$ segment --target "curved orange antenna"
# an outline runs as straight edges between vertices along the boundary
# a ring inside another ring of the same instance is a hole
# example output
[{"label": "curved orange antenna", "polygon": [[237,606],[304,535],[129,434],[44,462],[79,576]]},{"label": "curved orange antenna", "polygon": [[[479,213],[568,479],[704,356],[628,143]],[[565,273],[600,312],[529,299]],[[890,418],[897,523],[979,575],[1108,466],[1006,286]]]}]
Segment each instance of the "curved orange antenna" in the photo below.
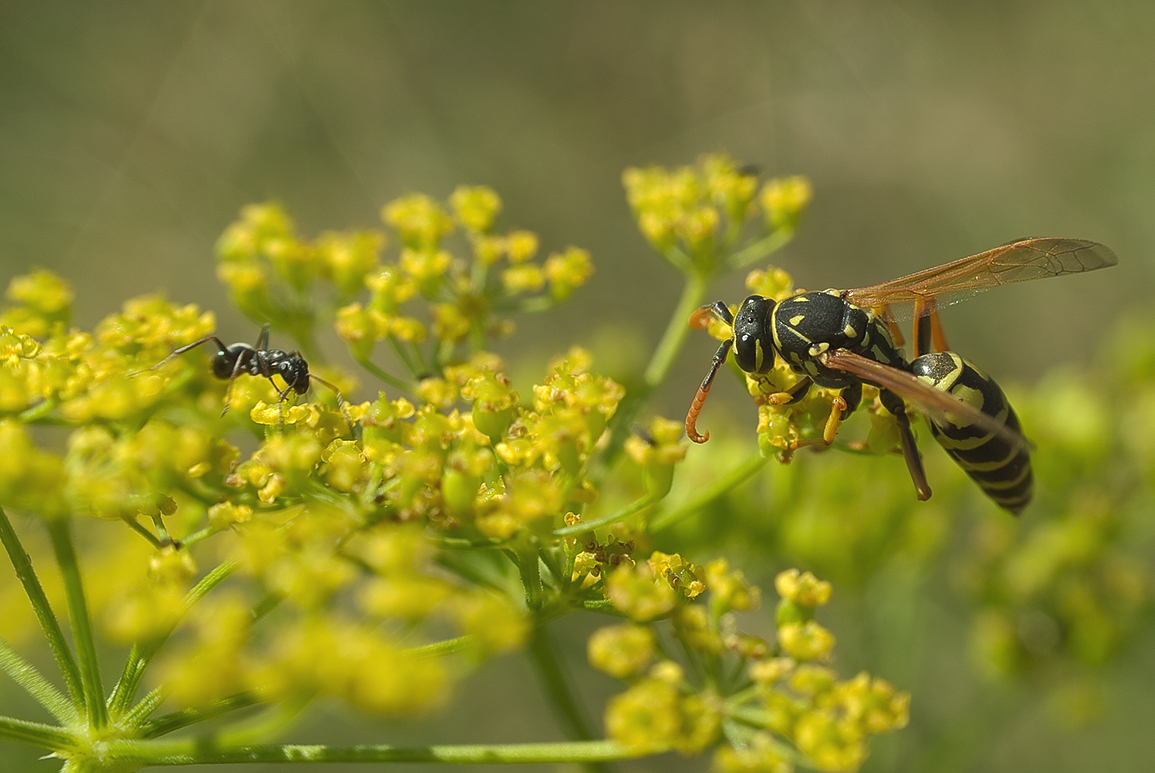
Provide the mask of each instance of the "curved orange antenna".
[{"label": "curved orange antenna", "polygon": [[696,420],[701,411],[717,372],[726,358],[733,343],[732,338],[722,343],[715,355],[711,366],[700,386],[691,405],[686,417],[685,426],[687,437],[695,443],[705,443],[709,438],[709,432],[699,433],[696,428]]}]

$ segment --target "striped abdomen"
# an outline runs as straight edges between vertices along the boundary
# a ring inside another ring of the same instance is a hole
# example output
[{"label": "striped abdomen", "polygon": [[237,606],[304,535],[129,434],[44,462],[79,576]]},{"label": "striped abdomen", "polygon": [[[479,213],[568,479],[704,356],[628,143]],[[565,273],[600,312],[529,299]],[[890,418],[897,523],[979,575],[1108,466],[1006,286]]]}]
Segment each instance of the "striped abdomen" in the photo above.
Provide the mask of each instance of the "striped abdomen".
[{"label": "striped abdomen", "polygon": [[991,428],[968,424],[956,425],[945,417],[929,417],[932,432],[939,443],[970,477],[999,505],[1017,515],[1031,500],[1033,480],[1027,444],[1022,440],[1019,421],[1001,388],[978,368],[951,351],[922,355],[911,362],[911,370],[920,380],[973,406],[1013,433],[1000,433]]}]

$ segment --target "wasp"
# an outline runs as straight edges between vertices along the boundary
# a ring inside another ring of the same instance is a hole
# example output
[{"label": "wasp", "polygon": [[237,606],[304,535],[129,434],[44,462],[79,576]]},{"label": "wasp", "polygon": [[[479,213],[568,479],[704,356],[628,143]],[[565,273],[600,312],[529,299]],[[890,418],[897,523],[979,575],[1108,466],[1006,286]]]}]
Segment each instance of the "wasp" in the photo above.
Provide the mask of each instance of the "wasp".
[{"label": "wasp", "polygon": [[[286,352],[282,350],[268,348],[270,325],[265,323],[255,345],[236,343],[226,346],[216,335],[210,335],[175,350],[150,370],[156,370],[180,355],[207,343],[213,342],[219,351],[213,356],[211,367],[214,376],[231,384],[241,374],[266,377],[279,392],[278,404],[284,403],[290,394],[304,395],[314,381],[335,392],[338,405],[344,414],[344,402],[342,394],[336,385],[310,372],[307,361],[299,351]],[[279,376],[286,385],[283,389],[277,385],[274,376]],[[224,410],[228,411],[228,399]]]},{"label": "wasp", "polygon": [[[803,292],[778,302],[756,294],[746,298],[734,313],[721,301],[699,308],[690,318],[691,327],[705,328],[712,316],[730,326],[732,335],[720,345],[686,415],[686,434],[693,442],[706,443],[710,433],[698,433],[696,423],[716,374],[731,352],[739,369],[755,377],[769,374],[779,356],[800,378],[786,390],[763,395],[758,401],[781,406],[799,401],[815,385],[837,391],[820,440],[797,442],[789,451],[811,443],[832,444],[840,424],[858,407],[865,383],[878,388],[880,403],[896,417],[902,453],[920,501],[932,496],[907,413],[908,406],[927,417],[934,438],[995,503],[1017,515],[1030,501],[1033,486],[1028,444],[1013,409],[999,385],[976,366],[948,349],[937,309],[997,285],[1096,270],[1118,263],[1111,249],[1091,241],[1061,238],[1022,239],[960,260],[859,289]],[[913,359],[907,360],[892,305],[914,304]]]}]

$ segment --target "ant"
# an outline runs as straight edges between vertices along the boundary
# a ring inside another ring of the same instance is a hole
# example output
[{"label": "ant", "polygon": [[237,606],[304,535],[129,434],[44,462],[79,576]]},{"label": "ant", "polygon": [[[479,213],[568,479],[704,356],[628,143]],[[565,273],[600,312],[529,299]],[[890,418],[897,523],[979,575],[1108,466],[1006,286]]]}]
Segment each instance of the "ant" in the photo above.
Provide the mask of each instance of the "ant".
[{"label": "ant", "polygon": [[[266,377],[279,391],[278,405],[284,402],[292,391],[304,396],[314,380],[335,392],[338,405],[350,426],[342,394],[336,385],[314,374],[310,374],[307,362],[299,351],[285,352],[280,349],[267,349],[270,325],[265,323],[255,345],[236,343],[227,346],[213,334],[177,349],[149,370],[155,370],[182,354],[209,342],[215,343],[219,350],[212,359],[212,370],[215,377],[232,383],[242,373]],[[273,375],[279,375],[286,384],[285,389],[278,389]],[[228,399],[222,415],[228,411]]]}]

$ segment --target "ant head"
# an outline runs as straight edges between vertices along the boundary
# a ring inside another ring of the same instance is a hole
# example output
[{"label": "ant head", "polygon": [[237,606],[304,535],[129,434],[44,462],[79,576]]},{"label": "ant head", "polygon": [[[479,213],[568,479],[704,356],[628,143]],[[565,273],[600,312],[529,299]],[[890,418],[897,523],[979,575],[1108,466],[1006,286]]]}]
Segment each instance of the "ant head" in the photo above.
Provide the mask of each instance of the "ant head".
[{"label": "ant head", "polygon": [[310,387],[310,377],[307,362],[297,351],[277,359],[275,366],[276,370],[288,386],[299,394],[305,394]]}]

